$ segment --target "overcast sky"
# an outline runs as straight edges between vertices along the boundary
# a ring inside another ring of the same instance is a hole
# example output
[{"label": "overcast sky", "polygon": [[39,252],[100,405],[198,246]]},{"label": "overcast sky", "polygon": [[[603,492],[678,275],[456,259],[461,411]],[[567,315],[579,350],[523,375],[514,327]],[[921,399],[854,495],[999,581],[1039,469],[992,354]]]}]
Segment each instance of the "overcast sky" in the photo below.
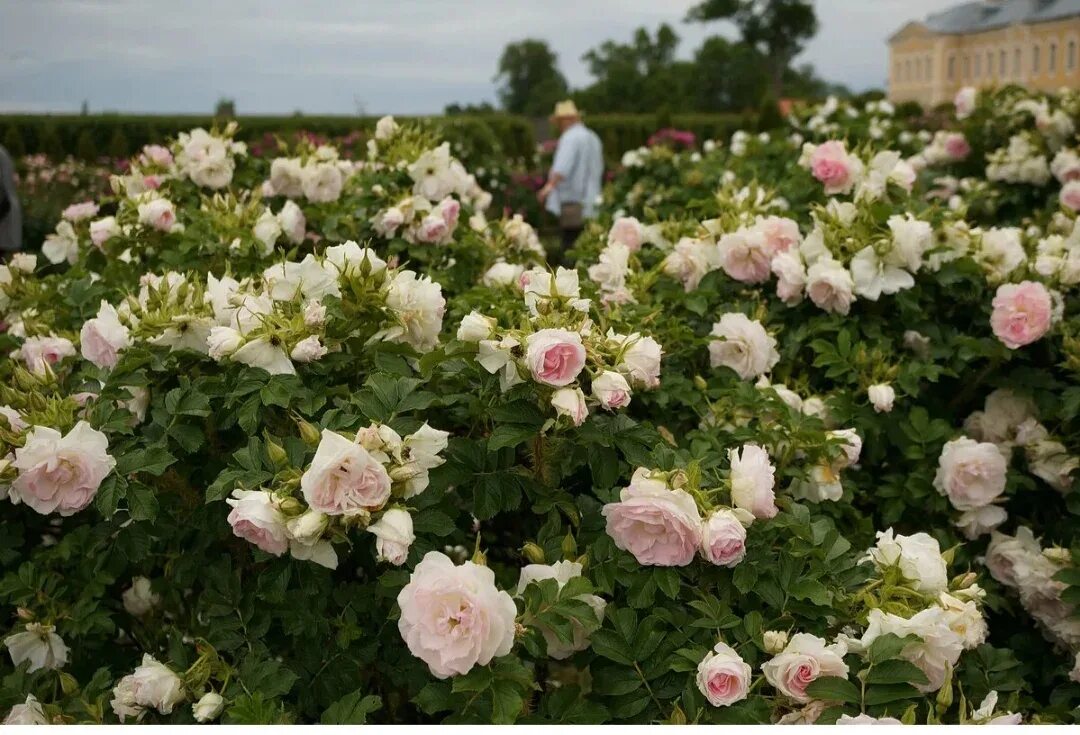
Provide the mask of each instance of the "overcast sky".
[{"label": "overcast sky", "polygon": [[[0,0],[0,111],[77,111],[85,99],[92,111],[209,113],[221,96],[236,99],[238,113],[419,113],[440,112],[448,102],[496,101],[492,79],[504,44],[526,37],[546,38],[559,55],[560,67],[575,86],[590,80],[580,58],[583,52],[607,39],[628,40],[635,27],[670,22],[682,39],[679,56],[688,57],[706,35],[726,30],[722,24],[706,27],[681,23],[690,0]],[[823,77],[860,89],[884,85],[887,36],[908,20],[952,5],[957,0],[816,0],[821,29],[800,60],[814,64]]]}]

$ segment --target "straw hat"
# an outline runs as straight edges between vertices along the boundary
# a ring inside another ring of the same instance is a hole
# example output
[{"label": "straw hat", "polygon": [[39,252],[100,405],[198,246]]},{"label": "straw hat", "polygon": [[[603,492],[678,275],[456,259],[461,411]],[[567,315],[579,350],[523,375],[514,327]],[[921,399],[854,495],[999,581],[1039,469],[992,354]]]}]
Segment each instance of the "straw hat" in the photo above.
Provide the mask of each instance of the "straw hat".
[{"label": "straw hat", "polygon": [[576,118],[582,115],[576,106],[573,100],[564,100],[556,103],[551,119],[568,118]]}]

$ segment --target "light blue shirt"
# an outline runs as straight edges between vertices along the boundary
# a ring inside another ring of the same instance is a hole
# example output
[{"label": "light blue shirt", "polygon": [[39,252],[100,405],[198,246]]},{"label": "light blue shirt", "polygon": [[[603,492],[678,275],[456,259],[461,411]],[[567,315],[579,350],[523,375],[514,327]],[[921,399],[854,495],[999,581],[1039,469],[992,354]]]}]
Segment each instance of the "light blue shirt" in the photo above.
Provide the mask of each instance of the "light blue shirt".
[{"label": "light blue shirt", "polygon": [[551,171],[563,177],[547,199],[546,206],[548,211],[558,217],[563,203],[582,203],[584,216],[588,218],[595,216],[596,203],[600,195],[604,168],[602,145],[599,137],[579,121],[566,130],[559,138]]}]

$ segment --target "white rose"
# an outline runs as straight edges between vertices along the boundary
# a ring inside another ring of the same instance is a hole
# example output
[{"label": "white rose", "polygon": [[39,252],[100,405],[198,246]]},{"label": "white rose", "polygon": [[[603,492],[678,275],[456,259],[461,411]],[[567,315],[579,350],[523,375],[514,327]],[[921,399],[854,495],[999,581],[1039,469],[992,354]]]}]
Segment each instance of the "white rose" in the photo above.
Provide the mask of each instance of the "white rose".
[{"label": "white rose", "polygon": [[93,244],[99,248],[110,239],[121,234],[121,229],[114,216],[108,216],[90,223],[89,228],[90,236]]},{"label": "white rose", "polygon": [[478,311],[474,310],[463,318],[456,335],[458,340],[466,342],[477,342],[490,338],[496,324],[496,320],[490,317],[485,316]]},{"label": "white rose", "polygon": [[1002,524],[1008,517],[1007,511],[998,505],[988,505],[966,511],[955,521],[955,525],[960,528],[966,538],[973,540],[988,533]]},{"label": "white rose", "polygon": [[219,361],[235,352],[244,341],[241,333],[231,327],[213,326],[210,330],[207,342],[208,354],[212,359]]},{"label": "white rose", "polygon": [[696,683],[701,692],[712,705],[717,707],[728,706],[747,698],[752,672],[750,667],[733,648],[722,642],[718,642],[712,651],[708,652],[697,667]]},{"label": "white rose", "polygon": [[62,669],[68,661],[69,648],[55,631],[55,626],[36,623],[26,623],[24,631],[8,636],[4,641],[12,660],[13,665],[17,667],[24,662],[29,661],[28,674],[43,669]]},{"label": "white rose", "polygon": [[276,216],[280,228],[290,243],[295,245],[303,242],[306,232],[306,219],[300,207],[290,199],[283,206]]},{"label": "white rose", "polygon": [[878,540],[876,546],[869,549],[867,559],[873,562],[878,569],[882,570],[888,567],[897,566],[904,578],[908,580],[916,591],[936,595],[946,590],[948,585],[948,575],[945,560],[941,557],[940,546],[934,538],[925,533],[918,533],[908,536],[896,535],[891,528],[877,534]]},{"label": "white rose", "polygon": [[762,671],[767,681],[782,693],[801,703],[808,703],[812,698],[806,691],[806,687],[819,677],[826,676],[847,677],[849,669],[843,660],[847,648],[841,643],[827,645],[825,640],[811,634],[799,633],[792,636],[784,650],[762,665]]},{"label": "white rose", "polygon": [[893,265],[902,266],[912,273],[917,272],[922,264],[923,254],[933,246],[933,231],[930,224],[913,218],[911,214],[905,216],[894,215],[889,218],[888,225],[892,233],[892,249],[886,259]]},{"label": "white rose", "polygon": [[376,536],[376,550],[378,560],[388,562],[396,566],[400,566],[405,563],[410,547],[415,540],[412,517],[406,510],[399,508],[390,508],[384,512],[378,521],[368,527],[367,531]]},{"label": "white rose", "polygon": [[772,630],[763,632],[763,642],[764,650],[769,653],[774,655],[780,653],[786,646],[788,642],[789,636],[786,631]]},{"label": "white rose", "polygon": [[37,265],[37,256],[31,253],[18,252],[11,254],[8,265],[13,269],[20,272],[29,274],[35,272]]},{"label": "white rose", "polygon": [[269,208],[265,209],[256,222],[253,228],[253,236],[264,246],[259,250],[264,257],[273,252],[275,244],[282,233],[282,229],[278,220],[272,213]]},{"label": "white rose", "polygon": [[302,195],[302,178],[303,174],[299,159],[276,158],[272,161],[270,172],[270,184],[275,195],[284,196],[290,198],[295,198]]},{"label": "white rose", "polygon": [[131,345],[132,341],[128,327],[121,323],[116,309],[106,301],[102,301],[96,316],[84,323],[80,333],[80,349],[83,357],[98,367],[111,369],[119,361],[119,353]]},{"label": "white rose", "polygon": [[738,450],[729,448],[728,452],[731,468],[730,477],[732,502],[737,508],[749,512],[756,518],[772,518],[779,512],[775,504],[774,475],[775,470],[765,449],[755,444],[745,444]]},{"label": "white rose", "polygon": [[631,389],[626,379],[620,373],[612,371],[605,371],[591,382],[592,393],[603,408],[610,409],[624,408],[631,402]]},{"label": "white rose", "polygon": [[722,338],[709,343],[710,360],[712,367],[729,367],[744,379],[752,379],[768,372],[779,360],[776,340],[768,334],[762,325],[740,313],[728,313],[721,316],[720,321],[714,324],[711,335]]},{"label": "white rose", "polygon": [[54,512],[66,517],[86,508],[94,498],[102,482],[116,464],[115,459],[108,454],[108,438],[101,432],[94,429],[85,421],[80,421],[65,435],[49,427],[33,426],[27,435],[23,446],[15,450],[15,459],[11,465],[20,472],[8,491],[13,501],[25,503],[31,508],[44,516]]},{"label": "white rose", "polygon": [[934,482],[935,487],[941,495],[948,497],[954,508],[963,511],[969,511],[991,504],[1004,492],[1006,483],[1007,463],[996,445],[986,442],[980,443],[965,437],[946,442],[943,448]]},{"label": "white rose", "polygon": [[643,337],[637,333],[626,336],[617,335],[613,330],[609,330],[606,336],[609,343],[618,348],[619,354],[616,370],[627,377],[634,386],[650,389],[655,388],[659,385],[663,349],[652,337]]},{"label": "white rose", "polygon": [[144,654],[141,665],[136,668],[133,673],[122,678],[113,691],[112,709],[122,721],[129,716],[140,718],[146,708],[152,708],[163,714],[170,714],[175,706],[185,700],[186,694],[181,679],[170,669],[148,654]]},{"label": "white rose", "polygon": [[[580,577],[583,569],[580,563],[568,561],[559,561],[552,565],[531,564],[525,566],[521,570],[516,592],[520,597],[530,583],[548,579],[555,579],[560,589],[573,578]],[[585,629],[579,621],[575,619],[571,621],[573,642],[567,643],[559,638],[553,630],[542,624],[536,624],[546,642],[548,656],[553,659],[560,660],[566,659],[574,653],[588,648],[590,642]],[[595,595],[585,594],[574,598],[589,605],[599,621],[603,621],[607,602]]]},{"label": "white rose", "polygon": [[399,128],[399,126],[393,117],[388,115],[379,119],[376,124],[374,136],[376,140],[385,140],[393,136]]},{"label": "white rose", "polygon": [[934,606],[921,611],[908,618],[874,609],[869,612],[868,627],[861,640],[861,647],[868,648],[879,636],[890,633],[902,637],[913,635],[918,637],[918,642],[907,644],[900,656],[918,667],[927,677],[929,683],[916,685],[917,689],[924,693],[934,692],[941,688],[949,671],[956,665],[964,648],[963,640],[949,625],[950,616],[942,608]]},{"label": "white rose", "polygon": [[172,231],[177,223],[174,203],[161,197],[157,197],[144,202],[138,205],[138,215],[140,223],[159,231],[166,232]]},{"label": "white rose", "polygon": [[876,384],[869,387],[867,391],[869,399],[874,408],[875,412],[882,413],[887,413],[892,411],[895,398],[895,391],[890,384]]},{"label": "white rose", "polygon": [[856,726],[869,725],[902,725],[901,720],[891,717],[885,717],[877,718],[864,713],[853,717],[846,714],[841,715],[835,724],[838,725],[852,725]]},{"label": "white rose", "polygon": [[317,335],[310,335],[299,342],[295,345],[290,353],[290,357],[294,362],[307,363],[317,361],[327,354],[328,350],[321,342]]},{"label": "white rose", "polygon": [[248,342],[231,354],[231,359],[236,362],[256,368],[260,368],[272,375],[283,374],[295,375],[295,367],[278,339],[260,337]]},{"label": "white rose", "polygon": [[58,264],[65,261],[74,264],[78,257],[79,246],[78,237],[69,221],[61,221],[57,226],[55,232],[48,235],[42,245],[42,253],[51,263]]},{"label": "white rose", "polygon": [[370,248],[363,248],[353,241],[347,241],[342,244],[328,247],[325,254],[326,261],[336,267],[341,274],[352,277],[363,275],[376,275],[382,273],[386,270],[386,263]]},{"label": "white rose", "polygon": [[567,388],[557,389],[552,395],[551,404],[556,410],[557,416],[567,416],[575,426],[580,426],[588,416],[588,410],[583,393],[580,388]]},{"label": "white rose", "polygon": [[828,257],[819,260],[808,268],[806,291],[813,304],[826,311],[843,315],[847,315],[854,300],[854,284],[851,274],[837,261]]},{"label": "white rose", "polygon": [[13,706],[3,721],[2,725],[45,725],[49,724],[42,709],[40,702],[32,694],[28,694],[23,704],[17,704]]},{"label": "white rose", "polygon": [[42,376],[46,374],[51,367],[66,358],[75,355],[76,351],[72,342],[65,338],[52,335],[43,337],[27,337],[18,351],[18,356],[26,365],[28,370],[36,375]]},{"label": "white rose", "polygon": [[503,262],[497,262],[489,268],[483,275],[481,279],[482,283],[487,286],[504,286],[516,284],[526,269],[522,265]]},{"label": "white rose", "polygon": [[476,665],[486,665],[494,658],[508,654],[513,647],[517,610],[510,595],[496,588],[494,574],[489,568],[469,562],[457,567],[444,553],[428,552],[412,573],[409,581],[396,598],[402,613],[397,626],[410,652],[428,665],[433,675],[441,679],[467,673]]},{"label": "white rose", "polygon": [[344,181],[341,170],[333,162],[324,162],[322,163],[309,163],[302,168],[301,175],[301,188],[304,196],[310,201],[319,203],[334,202],[340,197]]},{"label": "white rose", "polygon": [[261,490],[249,491],[234,489],[232,496],[225,501],[233,508],[226,518],[235,535],[253,544],[265,552],[280,557],[289,547],[289,539],[285,518],[270,493]]},{"label": "white rose", "polygon": [[371,512],[381,509],[390,497],[391,480],[384,467],[363,447],[332,431],[323,430],[320,443],[311,464],[301,477],[301,489],[310,507],[332,516],[363,510]]},{"label": "white rose", "polygon": [[970,650],[984,643],[990,630],[977,603],[972,600],[961,600],[943,591],[939,596],[938,604],[946,612],[946,621],[951,630],[962,639],[964,650]]},{"label": "white rose", "polygon": [[393,342],[406,342],[421,352],[428,352],[437,345],[446,303],[441,291],[441,286],[427,277],[418,277],[414,271],[400,271],[394,277],[387,292],[386,301],[387,307],[397,316],[398,324],[385,332],[383,339]]},{"label": "white rose", "polygon": [[160,603],[160,596],[152,592],[150,579],[142,576],[132,578],[132,586],[123,592],[122,597],[123,606],[128,613],[136,617],[141,617],[149,612]]},{"label": "white rose", "polygon": [[208,692],[201,697],[197,702],[193,704],[193,715],[197,722],[203,723],[212,721],[220,715],[224,708],[224,700],[222,696],[215,692]]}]

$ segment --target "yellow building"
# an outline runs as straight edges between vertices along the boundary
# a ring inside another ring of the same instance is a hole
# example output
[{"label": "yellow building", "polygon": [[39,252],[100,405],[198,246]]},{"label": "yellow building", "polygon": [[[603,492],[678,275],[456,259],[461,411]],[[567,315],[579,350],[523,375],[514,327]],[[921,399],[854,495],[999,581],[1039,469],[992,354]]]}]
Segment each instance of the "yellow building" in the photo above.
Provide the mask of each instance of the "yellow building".
[{"label": "yellow building", "polygon": [[929,16],[926,20],[909,22],[889,38],[889,99],[894,102],[916,101],[928,108],[951,100],[958,90],[964,86],[984,87],[1013,83],[1044,91],[1080,86],[1080,0],[980,0],[963,4]]}]

